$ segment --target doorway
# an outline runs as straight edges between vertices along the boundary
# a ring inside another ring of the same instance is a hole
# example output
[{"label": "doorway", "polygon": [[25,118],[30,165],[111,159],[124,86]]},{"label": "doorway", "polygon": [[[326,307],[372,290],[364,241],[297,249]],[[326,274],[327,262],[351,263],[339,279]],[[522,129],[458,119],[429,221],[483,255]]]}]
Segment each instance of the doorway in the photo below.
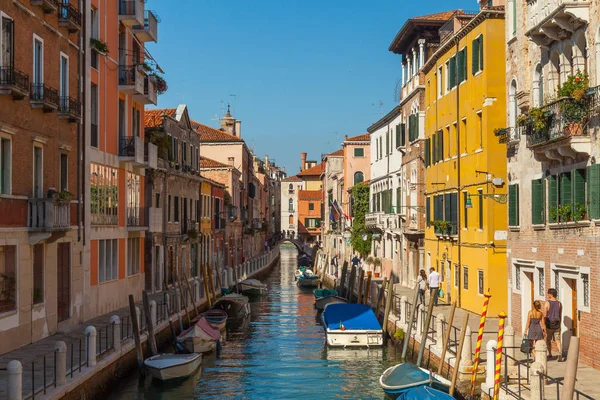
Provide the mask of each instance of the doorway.
[{"label": "doorway", "polygon": [[[521,282],[521,295],[522,299],[521,312],[522,324],[523,330],[526,325],[528,314],[532,308],[534,299],[534,276],[533,271],[522,271]],[[517,274],[521,271],[517,270]]]},{"label": "doorway", "polygon": [[566,277],[561,275],[559,281],[559,299],[563,305],[563,320],[561,324],[561,335],[562,339],[561,343],[564,349],[568,349],[570,338],[578,335],[578,326],[577,279]]},{"label": "doorway", "polygon": [[70,243],[59,243],[57,246],[57,318],[59,323],[70,318],[70,284],[71,280],[70,271]]}]

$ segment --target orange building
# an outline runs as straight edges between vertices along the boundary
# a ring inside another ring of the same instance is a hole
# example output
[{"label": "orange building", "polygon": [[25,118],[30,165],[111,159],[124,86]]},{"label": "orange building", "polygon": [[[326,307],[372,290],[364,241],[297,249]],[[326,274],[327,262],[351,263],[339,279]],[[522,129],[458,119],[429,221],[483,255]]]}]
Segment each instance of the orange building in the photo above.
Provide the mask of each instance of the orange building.
[{"label": "orange building", "polygon": [[298,194],[298,236],[309,241],[313,240],[321,235],[322,203],[322,199],[323,195],[321,190],[300,190]]},{"label": "orange building", "polygon": [[84,215],[89,217],[85,222],[85,242],[84,265],[89,266],[84,272],[85,296],[85,320],[128,305],[128,295],[133,294],[139,301],[145,283],[144,270],[144,237],[148,227],[144,204],[144,176],[147,165],[156,167],[158,147],[144,140],[144,104],[157,104],[157,94],[167,89],[164,81],[158,74],[161,70],[145,50],[144,42],[157,40],[157,21],[153,13],[145,9],[145,0],[102,2],[98,0],[91,0],[91,8],[85,8],[85,19],[91,23],[83,41],[86,45],[84,119],[85,123],[84,152],[85,206]]}]

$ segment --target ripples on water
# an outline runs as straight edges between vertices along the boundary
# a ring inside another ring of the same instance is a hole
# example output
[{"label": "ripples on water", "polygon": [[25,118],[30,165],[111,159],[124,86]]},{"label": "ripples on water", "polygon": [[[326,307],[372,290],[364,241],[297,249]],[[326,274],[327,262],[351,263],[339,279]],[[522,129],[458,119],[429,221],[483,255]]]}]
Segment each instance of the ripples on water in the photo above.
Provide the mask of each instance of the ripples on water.
[{"label": "ripples on water", "polygon": [[384,395],[378,384],[378,378],[387,367],[396,363],[400,356],[393,347],[366,350],[328,349],[325,344],[325,336],[316,314],[312,290],[300,291],[294,281],[294,271],[296,267],[296,250],[282,249],[280,264],[274,268],[266,280],[269,290],[268,295],[251,304],[252,312],[250,319],[228,330],[228,336],[219,358],[214,354],[203,357],[202,368],[197,374],[182,382],[163,383],[131,376],[109,398],[146,400],[163,399],[340,399],[383,399]]}]

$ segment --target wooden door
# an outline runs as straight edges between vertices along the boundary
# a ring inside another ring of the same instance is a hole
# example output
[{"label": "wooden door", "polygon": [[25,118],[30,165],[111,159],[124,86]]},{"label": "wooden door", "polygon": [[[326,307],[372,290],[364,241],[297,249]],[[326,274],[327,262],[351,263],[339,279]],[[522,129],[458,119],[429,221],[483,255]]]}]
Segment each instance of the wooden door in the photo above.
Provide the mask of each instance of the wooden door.
[{"label": "wooden door", "polygon": [[71,264],[70,255],[71,252],[70,247],[70,243],[59,243],[57,246],[57,313],[58,323],[67,320],[70,316],[70,277],[70,262]]}]

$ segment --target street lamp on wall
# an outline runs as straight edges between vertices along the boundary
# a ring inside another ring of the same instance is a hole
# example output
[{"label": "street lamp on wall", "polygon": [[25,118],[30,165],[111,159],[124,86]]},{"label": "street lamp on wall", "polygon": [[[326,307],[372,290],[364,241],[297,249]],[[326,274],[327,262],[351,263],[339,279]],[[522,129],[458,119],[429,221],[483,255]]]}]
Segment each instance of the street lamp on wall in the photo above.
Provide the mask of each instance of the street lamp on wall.
[{"label": "street lamp on wall", "polygon": [[506,204],[507,202],[507,194],[485,194],[482,193],[478,194],[472,194],[474,195],[468,194],[467,197],[465,207],[465,208],[469,209],[473,207],[472,204],[471,196],[477,196],[483,198],[490,198],[496,202],[500,204]]},{"label": "street lamp on wall", "polygon": [[361,233],[361,237],[363,241],[366,241],[368,239],[368,235],[367,233],[363,233],[362,235]]}]

